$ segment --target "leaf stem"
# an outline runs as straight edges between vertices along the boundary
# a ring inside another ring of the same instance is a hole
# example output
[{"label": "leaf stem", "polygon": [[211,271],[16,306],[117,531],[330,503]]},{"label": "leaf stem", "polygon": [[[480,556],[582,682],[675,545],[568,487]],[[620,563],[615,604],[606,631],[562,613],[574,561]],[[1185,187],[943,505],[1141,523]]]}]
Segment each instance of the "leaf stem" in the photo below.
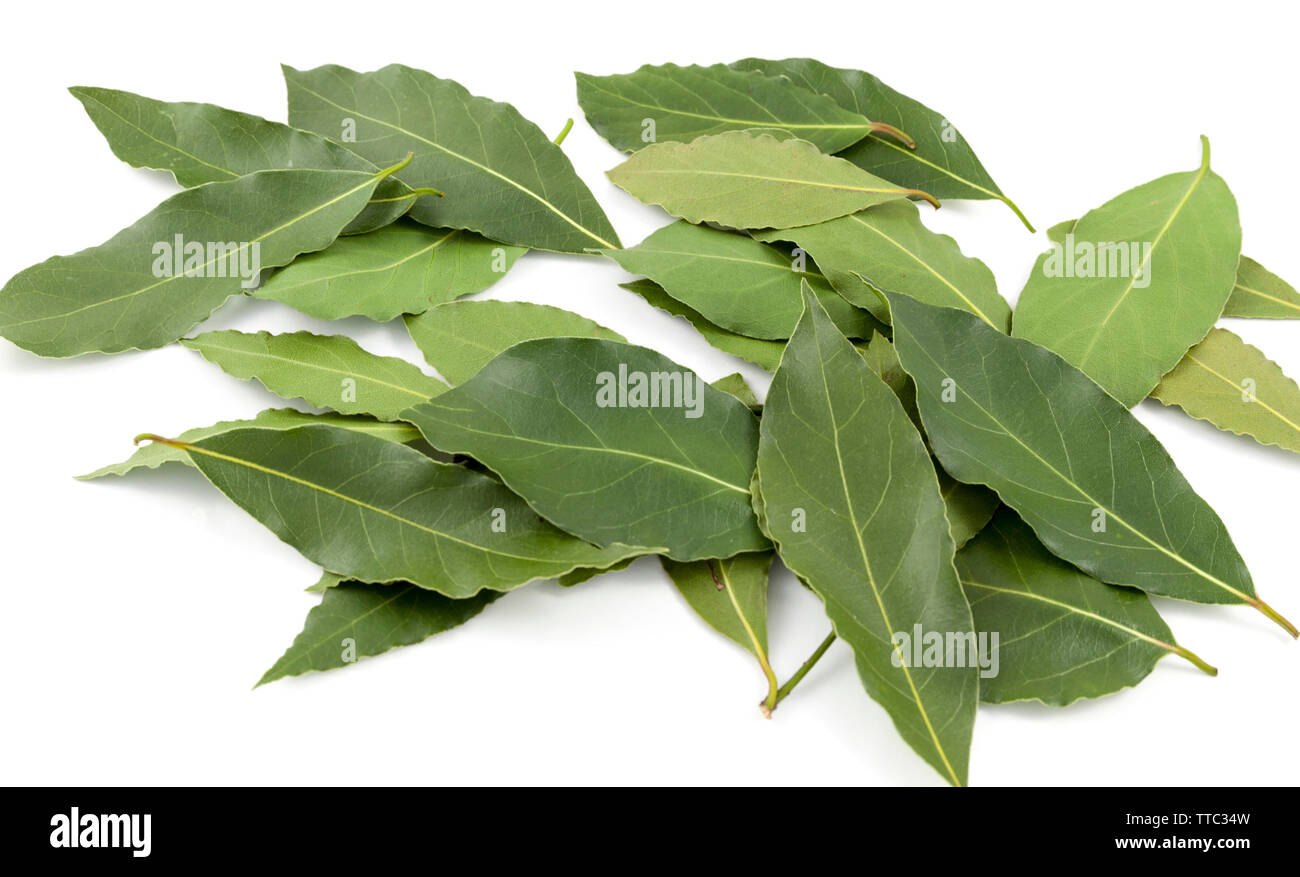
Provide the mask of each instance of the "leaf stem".
[{"label": "leaf stem", "polygon": [[822,642],[812,654],[786,683],[780,686],[775,695],[775,699],[770,708],[765,700],[760,706],[766,716],[770,719],[771,712],[799,683],[818,662],[836,639],[836,635],[833,630]]},{"label": "leaf stem", "polygon": [[997,199],[1001,201],[1012,210],[1031,233],[1035,233],[1036,229],[1016,204],[1011,199],[1004,195],[997,195]]},{"label": "leaf stem", "polygon": [[568,118],[561,132],[555,137],[553,142],[558,146],[562,145],[562,144],[573,127],[574,123],[574,118]]},{"label": "leaf stem", "polygon": [[1189,661],[1202,671],[1211,676],[1218,676],[1218,670],[1214,667],[1189,650],[1181,646],[1175,645],[1170,651]]},{"label": "leaf stem", "polygon": [[916,146],[915,140],[899,128],[886,123],[874,121],[870,123],[869,129],[871,133],[881,133],[886,134],[901,142],[910,149],[915,150]]},{"label": "leaf stem", "polygon": [[769,685],[769,692],[759,707],[768,718],[778,702],[778,681],[768,659],[764,648],[739,604],[720,561],[708,560],[707,566],[718,590],[726,592],[734,610],[749,638],[756,658]]},{"label": "leaf stem", "polygon": [[1284,629],[1294,638],[1300,638],[1300,631],[1288,620],[1266,603],[1258,598],[1248,599],[1247,603],[1255,608]]}]

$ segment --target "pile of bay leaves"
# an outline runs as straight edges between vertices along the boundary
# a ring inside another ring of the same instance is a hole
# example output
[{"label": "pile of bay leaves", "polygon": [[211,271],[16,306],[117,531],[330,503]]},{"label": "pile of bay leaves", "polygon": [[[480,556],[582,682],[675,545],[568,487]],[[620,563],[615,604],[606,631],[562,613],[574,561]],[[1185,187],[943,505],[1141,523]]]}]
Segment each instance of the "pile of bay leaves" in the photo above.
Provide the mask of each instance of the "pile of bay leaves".
[{"label": "pile of bay leaves", "polygon": [[[1300,294],[1243,254],[1235,200],[1202,142],[1200,164],[1120,193],[1077,220],[1055,226],[1013,313],[987,266],[923,224],[921,214],[946,199],[999,199],[1029,227],[946,117],[864,73],[806,60],[746,60],[724,66],[648,66],[620,76],[577,75],[578,99],[591,126],[627,157],[609,179],[676,220],[627,248],[556,142],[512,108],[417,69],[286,68],[289,125],[201,103],[168,103],[105,88],[72,89],[117,156],[133,166],[169,171],[184,189],[102,245],[27,268],[0,291],[0,335],[50,358],[149,349],[179,341],[227,373],[318,410],[281,407],[151,442],[89,478],[175,463],[196,467],[215,487],[324,571],[303,631],[261,681],[341,666],[461,625],[516,587],[555,577],[568,586],[656,554],[672,583],[706,622],[753,654],[768,686],[761,708],[769,714],[838,637],[852,649],[863,685],[911,747],[949,783],[965,784],[977,704],[1032,699],[1057,707],[1138,684],[1166,654],[1217,671],[1178,643],[1147,595],[1253,607],[1295,636],[1295,627],[1260,599],[1226,528],[1130,409],[1149,396],[1230,432],[1300,453],[1300,390],[1271,360],[1216,323],[1220,317],[1300,318]],[[737,374],[708,385],[690,370],[575,313],[535,304],[464,298],[492,286],[530,248],[613,260],[637,278],[623,287],[693,326],[711,345],[775,373],[764,405]],[[401,320],[439,378],[406,361],[371,354],[343,335],[190,332],[233,294],[280,301],[318,319]],[[824,602],[833,633],[783,685],[767,658],[767,581],[775,556]]]}]

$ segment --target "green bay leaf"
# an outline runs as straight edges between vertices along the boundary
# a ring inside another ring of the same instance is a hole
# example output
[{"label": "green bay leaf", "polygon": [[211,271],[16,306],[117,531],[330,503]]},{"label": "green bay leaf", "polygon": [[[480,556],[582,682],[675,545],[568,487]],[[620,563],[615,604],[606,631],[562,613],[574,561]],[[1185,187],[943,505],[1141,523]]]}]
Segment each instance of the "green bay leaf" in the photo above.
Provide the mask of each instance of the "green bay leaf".
[{"label": "green bay leaf", "polygon": [[780,129],[815,144],[822,152],[833,153],[852,145],[873,130],[872,121],[857,112],[847,110],[825,95],[808,90],[786,79],[752,71],[735,70],[721,63],[709,66],[644,65],[633,73],[599,76],[576,72],[578,100],[591,126],[617,149],[630,153],[652,142],[667,141],[687,142],[699,136],[755,128]]},{"label": "green bay leaf", "polygon": [[995,278],[983,261],[964,255],[954,238],[929,231],[921,221],[916,206],[908,201],[894,201],[823,223],[790,229],[755,232],[760,240],[788,240],[812,255],[836,289],[850,302],[887,322],[889,314],[880,293],[886,291],[906,294],[931,304],[967,309],[1002,331],[1010,331],[1011,307],[998,293]]},{"label": "green bay leaf", "polygon": [[[251,419],[218,422],[209,426],[190,429],[177,436],[178,441],[191,443],[207,437],[238,429],[251,428],[281,430],[313,424],[326,425],[357,431],[402,444],[406,444],[420,439],[419,431],[409,424],[386,422],[369,417],[329,413],[319,414],[307,413],[290,408],[265,409]],[[105,466],[92,472],[78,477],[79,480],[92,480],[107,476],[122,476],[141,468],[154,469],[171,462],[192,465],[189,455],[183,449],[159,443],[151,443],[138,448],[129,458],[119,463]]]},{"label": "green bay leaf", "polygon": [[381,585],[356,582],[342,582],[325,590],[321,603],[309,611],[303,629],[283,655],[260,679],[258,686],[289,676],[341,668],[355,662],[358,658],[374,656],[398,647],[414,644],[463,624],[480,613],[501,594],[487,590],[473,597],[454,599],[405,583]]},{"label": "green bay leaf", "polygon": [[[262,269],[282,266],[301,254],[326,248],[364,207],[386,170],[376,174],[328,170],[273,170],[250,174],[228,182],[210,183],[178,193],[102,245],[68,256],[56,256],[17,274],[0,291],[0,335],[41,356],[66,357],[92,352],[110,353],[159,347],[178,339],[254,278],[237,277],[241,264]],[[191,265],[181,261],[190,245],[203,248],[202,262]]]},{"label": "green bay leaf", "polygon": [[194,350],[232,376],[245,380],[256,379],[272,392],[286,399],[301,398],[309,404],[347,414],[362,414],[388,421],[399,420],[403,409],[446,390],[448,386],[405,360],[371,354],[345,335],[322,336],[307,332],[276,334],[266,332],[248,333],[223,329],[182,340],[183,345]]},{"label": "green bay leaf", "polygon": [[1222,316],[1271,319],[1300,319],[1300,292],[1256,261],[1243,255],[1239,263],[1234,287],[1223,312]]},{"label": "green bay leaf", "polygon": [[768,134],[737,131],[697,138],[689,143],[661,142],[641,149],[607,174],[614,183],[644,203],[660,205],[671,214],[695,223],[712,222],[738,229],[785,228],[812,224],[856,212],[879,203],[921,193],[876,177],[841,159],[822,154],[813,144],[797,139],[780,140]]},{"label": "green bay leaf", "polygon": [[737,69],[759,71],[769,75],[782,76],[807,89],[831,97],[844,108],[905,131],[913,140],[916,148],[909,148],[884,132],[874,132],[843,151],[841,156],[877,176],[933,194],[936,198],[981,199],[994,198],[1004,202],[1030,230],[1035,230],[1017,206],[1001,192],[959,130],[942,114],[893,89],[873,75],[864,71],[831,67],[811,58],[776,60],[749,58],[731,64]]},{"label": "green bay leaf", "polygon": [[343,577],[371,583],[405,582],[455,598],[471,597],[483,590],[506,591],[538,579],[552,578],[582,567],[603,567],[647,550],[615,544],[600,548],[566,534],[538,517],[525,503],[496,480],[462,467],[440,463],[415,450],[374,436],[328,426],[306,426],[282,431],[239,429],[187,443],[151,436],[145,437],[184,449],[204,476],[241,508],[314,563]]},{"label": "green bay leaf", "polygon": [[567,337],[527,340],[504,351],[463,384],[404,413],[436,449],[471,456],[496,473],[538,513],[562,529],[602,546],[614,543],[662,546],[670,558],[685,561],[726,556],[768,548],[753,519],[749,491],[758,431],[756,417],[743,402],[704,383],[699,376],[652,350],[607,340]]},{"label": "green bay leaf", "polygon": [[526,249],[497,243],[470,231],[432,228],[408,221],[400,221],[369,233],[342,237],[322,251],[300,257],[251,293],[257,298],[279,301],[320,320],[336,320],[359,315],[384,323],[404,314],[421,314],[433,306],[486,289],[502,277]]},{"label": "green bay leaf", "polygon": [[454,387],[470,379],[498,354],[519,342],[550,337],[587,337],[624,341],[623,336],[571,311],[542,304],[490,300],[449,302],[418,316],[407,317],[405,322],[409,334],[428,362]]},{"label": "green bay leaf", "polygon": [[661,228],[633,247],[603,252],[630,273],[645,275],[672,296],[720,327],[748,337],[771,340],[789,338],[802,311],[801,284],[806,279],[839,327],[851,337],[865,337],[880,324],[843,299],[811,265],[801,271],[803,261],[748,236],[679,221]]},{"label": "green bay leaf", "polygon": [[934,454],[956,480],[989,486],[1024,519],[1052,552],[1102,581],[1175,598],[1208,603],[1246,603],[1260,610],[1295,635],[1293,626],[1256,597],[1250,574],[1219,517],[1188,483],[1157,439],[1118,401],[1058,355],[1023,339],[1005,336],[965,311],[929,306],[900,295],[890,295],[896,347],[901,362],[916,383],[919,408]]},{"label": "green bay leaf", "polygon": [[770,569],[774,556],[772,551],[738,554],[731,558],[680,563],[661,556],[660,561],[671,582],[694,612],[709,626],[753,655],[763,673],[768,689],[762,707],[768,716],[777,703],[779,684],[768,658],[767,599]]},{"label": "green bay leaf", "polygon": [[1300,387],[1259,350],[1228,330],[1215,327],[1199,344],[1192,348],[1175,368],[1163,377],[1151,396],[1166,405],[1179,407],[1193,417],[1210,423],[1222,430],[1251,437],[1262,444],[1276,446],[1300,454]]},{"label": "green bay leaf", "polygon": [[414,187],[432,187],[445,192],[445,197],[419,199],[410,210],[411,217],[429,226],[472,230],[492,239],[523,247],[580,253],[591,247],[608,248],[621,246],[612,225],[561,149],[511,105],[474,96],[456,82],[402,65],[390,65],[372,73],[359,73],[340,66],[330,65],[304,71],[283,67],[289,94],[289,120],[293,125],[341,142],[371,161],[386,166],[412,151],[416,157],[397,177]]},{"label": "green bay leaf", "polygon": [[834,326],[812,296],[805,295],[806,313],[790,342],[770,388],[762,419],[757,471],[767,524],[783,562],[823,600],[837,635],[853,648],[860,678],[869,695],[886,710],[904,740],[951,784],[965,784],[979,683],[977,666],[928,666],[902,645],[901,634],[910,640],[916,630],[973,641],[973,622],[953,565],[954,549],[931,457],[899,400]]},{"label": "green bay leaf", "polygon": [[1129,190],[1083,216],[1068,233],[1069,237],[1040,256],[1017,302],[1013,333],[1056,352],[1130,407],[1145,398],[1161,379],[1213,327],[1233,290],[1242,239],[1235,201],[1225,182],[1210,169],[1208,141],[1203,141],[1202,164],[1196,171],[1169,175]]},{"label": "green bay leaf", "polygon": [[[288,169],[349,170],[374,174],[378,169],[373,163],[324,137],[252,115],[205,103],[157,101],[131,92],[93,87],[74,87],[69,90],[79,100],[118,158],[134,167],[167,171],[185,188],[212,182],[230,181],[247,174],[265,170]],[[343,232],[347,234],[363,232],[388,225],[408,210],[420,193],[391,177],[380,183],[370,202]]]},{"label": "green bay leaf", "polygon": [[957,565],[978,631],[999,634],[999,671],[981,679],[980,700],[991,703],[1035,699],[1052,706],[1064,706],[1078,699],[1099,697],[1139,683],[1163,656],[1178,653],[1212,676],[1218,672],[1175,642],[1171,631],[1143,592],[1104,584],[1049,553],[1016,514],[1005,506],[977,538],[957,554]]}]

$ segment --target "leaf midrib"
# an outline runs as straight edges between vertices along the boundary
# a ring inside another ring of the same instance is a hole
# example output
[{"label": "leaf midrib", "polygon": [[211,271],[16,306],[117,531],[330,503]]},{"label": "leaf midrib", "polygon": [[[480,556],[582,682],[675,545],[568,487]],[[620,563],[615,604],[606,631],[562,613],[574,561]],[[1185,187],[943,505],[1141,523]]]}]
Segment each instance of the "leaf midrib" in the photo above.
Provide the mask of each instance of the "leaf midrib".
[{"label": "leaf midrib", "polygon": [[[100,300],[66,312],[21,321],[4,325],[6,329],[59,319],[66,319],[101,306],[132,298],[161,287],[168,283],[183,279],[209,279],[202,276],[193,276],[186,271],[160,279],[154,283],[120,295]],[[259,243],[301,222],[367,187],[376,185],[384,171],[377,174],[367,175],[367,182],[338,195],[254,238],[250,241],[242,242],[232,251],[226,252],[218,258],[227,260],[237,256],[253,243]],[[322,173],[336,173],[357,174],[357,171],[312,171]],[[206,269],[214,263],[216,257],[203,263],[200,269]],[[267,171],[271,173],[279,173],[287,171]]]},{"label": "leaf midrib", "polygon": [[[832,432],[832,443],[835,450],[841,485],[850,523],[856,539],[864,569],[888,637],[899,660],[899,664],[933,745],[955,785],[962,785],[949,759],[926,710],[908,664],[897,642],[892,637],[893,626],[874,575],[860,527],[857,521],[856,507],[850,492],[841,448],[839,426],[835,418],[834,407],[830,394],[830,385],[825,369],[825,357],[819,357],[818,364]],[[817,330],[815,322],[810,324],[816,338]]]},{"label": "leaf midrib", "polygon": [[458,429],[491,438],[496,438],[522,442],[560,449],[597,453],[605,453],[644,460],[649,463],[662,465],[694,475],[745,495],[750,495],[750,491],[747,487],[743,488],[698,469],[668,460],[618,448],[586,446],[543,440],[515,434],[498,433],[476,428],[463,423],[447,421],[448,425]]},{"label": "leaf midrib", "polygon": [[419,523],[390,511],[346,495],[317,483],[253,462],[192,444],[182,443],[183,451],[198,453],[251,469],[269,476],[274,476],[390,519],[439,538],[485,553],[507,558],[525,561],[562,564],[566,561],[557,561],[550,556],[534,556],[517,554],[487,547]]},{"label": "leaf midrib", "polygon": [[851,214],[849,218],[883,238],[926,270],[938,280],[946,286],[978,316],[986,323],[1000,332],[1002,331],[979,307],[945,276],[914,252],[880,229],[864,221],[856,214]]},{"label": "leaf midrib", "polygon": [[[693,112],[636,100],[595,84],[595,89],[620,101],[640,107],[686,117],[719,122],[740,124],[749,127],[767,127],[783,129],[871,130],[871,121],[863,117],[865,123],[845,124],[817,123],[787,123],[775,118],[759,120],[739,119]],[[588,84],[596,83],[594,78],[588,78]]]}]

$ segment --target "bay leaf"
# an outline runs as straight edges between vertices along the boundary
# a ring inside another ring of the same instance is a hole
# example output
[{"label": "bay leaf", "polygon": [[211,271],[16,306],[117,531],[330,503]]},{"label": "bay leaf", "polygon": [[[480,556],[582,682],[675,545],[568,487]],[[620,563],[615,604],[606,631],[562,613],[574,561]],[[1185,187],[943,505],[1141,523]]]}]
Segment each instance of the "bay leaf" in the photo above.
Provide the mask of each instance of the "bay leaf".
[{"label": "bay leaf", "polygon": [[732,373],[712,382],[712,386],[738,399],[756,414],[761,414],[762,405],[757,398],[753,391],[740,373]]},{"label": "bay leaf", "polygon": [[303,256],[274,274],[252,293],[253,297],[278,301],[320,320],[336,320],[358,315],[384,323],[404,314],[421,314],[431,307],[487,288],[501,278],[526,249],[501,244],[470,231],[430,228],[405,219],[366,234],[342,237],[320,252]]},{"label": "bay leaf", "polygon": [[260,381],[269,391],[287,399],[299,398],[316,407],[330,408],[344,414],[362,414],[388,421],[400,420],[401,412],[415,403],[447,390],[446,384],[423,373],[418,367],[402,359],[371,354],[345,335],[323,336],[304,331],[282,334],[220,330],[185,339],[180,342],[237,379]]},{"label": "bay leaf", "polygon": [[623,336],[571,311],[541,304],[492,300],[452,302],[438,306],[422,315],[407,317],[405,321],[409,334],[428,362],[453,386],[465,383],[501,352],[521,341],[552,337],[586,337],[625,341]]},{"label": "bay leaf", "polygon": [[782,76],[811,91],[827,95],[844,108],[907,132],[914,141],[913,149],[884,132],[874,132],[843,151],[841,156],[877,176],[925,191],[938,198],[977,199],[998,199],[1007,205],[1032,233],[1034,229],[1017,205],[1001,192],[959,130],[942,114],[892,88],[870,73],[852,69],[834,68],[808,57],[779,60],[749,58],[731,64],[737,69],[759,71],[772,76]]},{"label": "bay leaf", "polygon": [[1213,327],[1233,289],[1242,240],[1236,203],[1225,182],[1210,169],[1209,143],[1203,138],[1202,162],[1198,170],[1166,176],[1127,191],[1079,219],[1065,241],[1040,256],[1018,300],[1013,333],[1056,352],[1130,407],[1145,398],[1161,379]]},{"label": "bay leaf", "polygon": [[763,705],[767,714],[775,707],[779,686],[768,656],[767,599],[769,572],[774,556],[772,551],[739,554],[723,560],[703,560],[681,563],[661,556],[660,561],[671,582],[690,607],[706,624],[750,653],[757,661],[769,687]]},{"label": "bay leaf", "polygon": [[[823,600],[837,636],[853,649],[858,672],[867,693],[886,710],[903,739],[950,784],[965,784],[979,686],[978,667],[954,646],[959,640],[975,645],[971,615],[953,567],[954,547],[930,456],[898,399],[831,322],[810,293],[805,295],[806,311],[773,378],[762,418],[757,471],[768,526],[783,562]],[[938,663],[964,666],[933,666],[931,660],[918,661],[907,643],[926,634],[953,638],[953,661],[938,655]]]},{"label": "bay leaf", "polygon": [[325,590],[322,601],[309,612],[303,629],[283,655],[260,679],[258,686],[289,676],[344,667],[363,657],[371,657],[401,646],[414,644],[463,624],[480,613],[500,596],[498,592],[484,591],[472,597],[455,599],[406,583],[388,585],[346,582]]},{"label": "bay leaf", "polygon": [[1175,368],[1163,377],[1151,396],[1164,404],[1181,408],[1192,417],[1206,421],[1222,430],[1253,438],[1261,444],[1277,446],[1300,454],[1300,387],[1261,351],[1226,329],[1214,328],[1199,344],[1192,348]]},{"label": "bay leaf", "polygon": [[[186,189],[206,183],[229,181],[257,171],[280,169],[349,170],[374,174],[379,168],[357,154],[323,137],[249,114],[206,103],[159,101],[126,91],[92,87],[74,87],[69,90],[78,99],[117,157],[133,167],[166,171]],[[417,192],[394,178],[382,180],[369,203],[343,232],[347,234],[363,232],[388,225],[408,210],[415,198],[423,194],[439,194],[431,190]]]},{"label": "bay leaf", "polygon": [[569,337],[528,340],[505,350],[465,383],[404,413],[402,418],[416,425],[433,446],[445,452],[469,454],[495,472],[538,513],[562,529],[598,545],[617,543],[660,546],[675,561],[715,558],[768,548],[753,519],[748,485],[753,469],[758,429],[755,417],[741,401],[704,383],[698,376],[653,350],[607,340]]},{"label": "bay leaf", "polygon": [[305,590],[310,593],[324,593],[328,590],[342,584],[346,581],[344,577],[332,572],[322,571],[321,577],[312,585]]},{"label": "bay leaf", "polygon": [[756,232],[754,236],[761,240],[791,240],[815,259],[831,283],[849,302],[888,322],[888,312],[880,292],[888,291],[906,294],[931,304],[967,309],[1003,332],[1011,330],[1011,306],[999,295],[994,275],[982,261],[964,255],[954,238],[929,231],[922,223],[915,205],[906,201],[893,201],[833,220],[797,228]]},{"label": "bay leaf", "polygon": [[529,248],[581,253],[590,247],[611,248],[621,246],[612,225],[562,150],[512,106],[472,95],[456,82],[402,65],[390,65],[372,73],[359,73],[340,66],[329,65],[305,71],[282,67],[288,88],[290,124],[342,142],[369,160],[385,166],[392,163],[385,157],[415,153],[415,159],[397,177],[413,187],[432,187],[446,192],[446,198],[417,200],[410,210],[411,217],[429,226],[472,230],[494,240]]},{"label": "bay leaf", "polygon": [[1049,553],[1014,512],[1004,507],[978,537],[957,554],[956,562],[978,631],[999,634],[999,671],[981,680],[980,700],[990,703],[1035,699],[1052,706],[1065,706],[1076,700],[1103,696],[1140,683],[1164,656],[1177,653],[1212,676],[1218,672],[1176,642],[1170,629],[1142,591],[1105,585]]},{"label": "bay leaf", "polygon": [[965,311],[930,306],[900,295],[890,295],[895,345],[902,364],[916,382],[919,408],[933,452],[954,479],[990,487],[1027,522],[1050,551],[1101,581],[1198,603],[1249,603],[1295,635],[1295,628],[1256,596],[1252,578],[1219,516],[1190,486],[1158,440],[1122,404],[1059,356],[1024,339],[1005,336]]},{"label": "bay leaf", "polygon": [[558,577],[557,582],[564,587],[572,587],[590,580],[598,576],[619,571],[626,568],[639,559],[639,556],[631,556],[609,566],[602,568],[589,567],[577,569]]},{"label": "bay leaf", "polygon": [[[318,424],[353,430],[403,444],[420,440],[420,432],[408,424],[385,422],[368,417],[330,413],[319,414],[307,413],[291,408],[274,408],[265,410],[250,419],[217,422],[209,426],[195,428],[185,431],[177,437],[178,441],[189,443],[237,429],[254,428],[281,430],[307,425]],[[122,462],[105,466],[92,472],[78,477],[79,480],[92,480],[107,476],[122,476],[138,469],[155,469],[165,464],[173,462],[192,465],[189,455],[182,449],[159,443],[151,443],[136,449],[130,457]]]},{"label": "bay leaf", "polygon": [[598,76],[576,72],[578,102],[592,127],[618,150],[632,152],[652,142],[667,141],[688,142],[699,136],[755,128],[779,129],[813,143],[822,152],[833,153],[852,145],[874,129],[872,121],[858,112],[847,110],[825,95],[803,88],[786,78],[733,69],[721,63],[709,66],[644,65],[633,73]]},{"label": "bay leaf", "polygon": [[439,463],[411,448],[369,435],[328,426],[306,426],[282,431],[255,429],[235,430],[189,443],[153,436],[142,437],[186,450],[199,470],[232,501],[314,563],[347,578],[372,583],[406,582],[454,598],[471,597],[484,590],[503,591],[580,568],[605,566],[646,550],[615,544],[601,549],[563,532],[538,517],[523,501],[494,479],[459,466]]},{"label": "bay leaf", "polygon": [[[206,184],[174,195],[106,243],[69,256],[55,256],[14,276],[0,291],[0,334],[23,348],[43,356],[66,357],[92,352],[110,353],[159,347],[178,339],[254,278],[242,278],[230,268],[248,266],[264,269],[285,265],[300,254],[326,248],[361,210],[389,169],[375,174],[328,170],[274,170],[249,174],[229,182]],[[204,262],[192,266],[181,261],[191,246],[203,247]]]},{"label": "bay leaf", "polygon": [[674,297],[725,330],[764,340],[789,338],[802,310],[800,283],[806,279],[841,330],[853,338],[868,335],[880,324],[840,297],[814,266],[750,237],[678,220],[657,230],[632,248],[602,251],[630,273],[645,275]]},{"label": "bay leaf", "polygon": [[639,295],[655,308],[685,319],[713,347],[753,363],[769,372],[774,371],[778,364],[785,345],[783,341],[753,339],[724,329],[711,322],[697,312],[673,298],[657,284],[647,278],[620,284],[620,287]]},{"label": "bay leaf", "polygon": [[735,131],[697,138],[689,143],[662,142],[650,145],[630,156],[623,164],[608,172],[610,180],[644,203],[660,205],[671,214],[695,223],[712,222],[739,229],[783,228],[813,224],[856,212],[879,203],[912,195],[923,196],[938,206],[929,196],[876,177],[839,158],[823,155],[813,144],[797,139],[780,140],[770,134]]},{"label": "bay leaf", "polygon": [[1300,319],[1300,292],[1256,261],[1243,255],[1239,263],[1234,287],[1223,312],[1223,316],[1272,319]]}]

